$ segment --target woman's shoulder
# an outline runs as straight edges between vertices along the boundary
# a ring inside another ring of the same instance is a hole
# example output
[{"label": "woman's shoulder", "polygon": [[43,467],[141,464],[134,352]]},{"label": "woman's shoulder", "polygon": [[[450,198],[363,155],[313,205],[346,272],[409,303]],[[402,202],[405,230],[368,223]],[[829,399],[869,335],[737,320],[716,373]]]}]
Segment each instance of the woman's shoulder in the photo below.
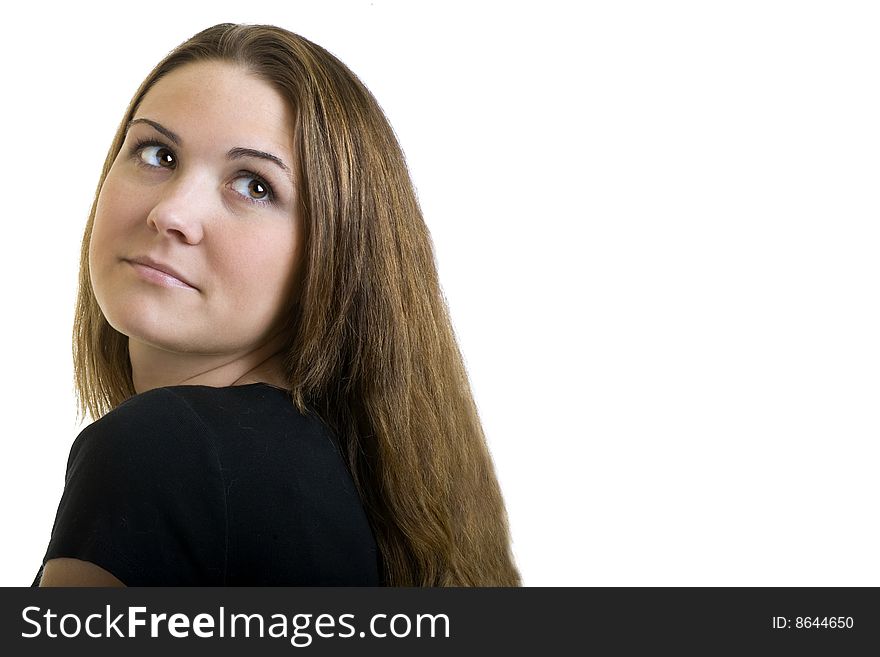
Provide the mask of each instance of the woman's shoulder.
[{"label": "woman's shoulder", "polygon": [[339,453],[339,443],[337,437],[310,407],[301,412],[292,401],[289,391],[268,384],[258,383],[238,386],[216,388],[205,386],[176,386],[163,388],[163,394],[176,398],[176,404],[197,418],[206,432],[224,449],[233,450],[237,447],[253,451],[256,445],[267,443],[290,450],[310,451],[329,450]]},{"label": "woman's shoulder", "polygon": [[266,384],[251,384],[241,386],[217,387],[186,385],[157,388],[133,396],[84,429],[73,446],[71,457],[87,442],[93,450],[98,442],[104,452],[132,455],[143,451],[157,459],[196,453],[203,459],[210,457],[224,470],[234,471],[249,462],[259,461],[264,454],[307,473],[315,467],[338,469],[345,466],[339,439],[311,409],[301,413],[290,398],[288,391]]},{"label": "woman's shoulder", "polygon": [[87,427],[86,433],[112,433],[118,436],[129,435],[134,432],[159,432],[163,434],[197,423],[200,430],[210,434],[224,434],[231,430],[246,434],[251,431],[274,429],[290,433],[320,434],[326,437],[333,435],[320,418],[308,408],[305,414],[300,412],[289,397],[289,392],[268,384],[257,383],[240,386],[216,387],[197,385],[183,385],[155,388],[131,397]]},{"label": "woman's shoulder", "polygon": [[207,432],[201,420],[181,398],[166,388],[158,388],[131,397],[81,430],[71,447],[68,463],[68,477],[72,470],[87,470],[93,477],[96,470],[121,473],[133,479],[150,478],[157,472],[167,472],[166,464],[173,460],[180,464],[193,462],[197,454],[202,461],[215,461]]},{"label": "woman's shoulder", "polygon": [[71,457],[86,446],[95,449],[97,445],[108,447],[142,448],[153,451],[161,449],[164,445],[176,443],[182,447],[179,440],[201,436],[205,432],[197,416],[184,399],[177,395],[169,388],[157,388],[132,396],[87,426],[80,432],[72,447]]},{"label": "woman's shoulder", "polygon": [[[165,556],[168,544],[196,546],[208,566],[195,580],[235,583],[322,582],[376,581],[377,547],[367,518],[335,437],[316,416],[300,413],[284,390],[254,384],[236,389],[189,386],[158,388],[132,397],[83,430],[71,452],[61,516],[70,517],[73,538],[95,535],[96,527],[114,526],[107,544],[123,543],[118,552],[136,564],[119,577],[125,583],[151,581],[148,572],[176,572]],[[57,546],[67,546],[62,521]],[[191,573],[174,574],[173,581],[189,581]],[[136,537],[151,536],[148,547]],[[187,528],[185,536],[178,536],[181,527]]]}]

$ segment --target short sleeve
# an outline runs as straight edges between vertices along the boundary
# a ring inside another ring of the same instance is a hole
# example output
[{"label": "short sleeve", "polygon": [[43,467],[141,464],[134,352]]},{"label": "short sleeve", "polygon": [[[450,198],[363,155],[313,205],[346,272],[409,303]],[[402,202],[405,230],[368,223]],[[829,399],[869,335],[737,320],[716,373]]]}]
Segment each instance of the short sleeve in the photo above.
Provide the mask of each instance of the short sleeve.
[{"label": "short sleeve", "polygon": [[82,431],[74,442],[68,462],[64,489],[43,563],[53,558],[68,557],[94,562],[129,586],[202,586],[223,585],[225,577],[227,536],[225,494],[222,473],[208,430],[184,400],[160,388],[133,397]]}]

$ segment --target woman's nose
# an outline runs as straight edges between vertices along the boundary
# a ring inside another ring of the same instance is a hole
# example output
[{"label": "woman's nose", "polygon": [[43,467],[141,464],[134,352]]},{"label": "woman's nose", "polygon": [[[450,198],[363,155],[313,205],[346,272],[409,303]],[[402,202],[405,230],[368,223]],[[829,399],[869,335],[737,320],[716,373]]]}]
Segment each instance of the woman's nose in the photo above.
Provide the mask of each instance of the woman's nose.
[{"label": "woman's nose", "polygon": [[158,232],[166,234],[172,237],[182,238],[186,243],[197,244],[202,240],[204,233],[204,222],[210,209],[210,193],[213,189],[206,176],[195,174],[188,176],[180,176],[162,186],[156,202],[147,217],[147,224]]}]

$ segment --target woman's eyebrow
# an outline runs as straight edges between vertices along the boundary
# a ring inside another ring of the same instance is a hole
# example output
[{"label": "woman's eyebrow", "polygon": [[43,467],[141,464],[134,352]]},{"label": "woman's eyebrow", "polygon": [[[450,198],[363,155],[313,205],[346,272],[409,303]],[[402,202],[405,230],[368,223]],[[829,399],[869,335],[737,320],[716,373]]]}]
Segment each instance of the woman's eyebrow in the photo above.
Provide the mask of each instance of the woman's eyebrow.
[{"label": "woman's eyebrow", "polygon": [[[290,169],[279,157],[267,152],[249,148],[237,147],[230,149],[227,153],[227,158],[232,159],[237,159],[245,157],[253,157],[263,159],[272,162],[282,169],[289,176],[293,175]],[[130,120],[126,128],[126,132],[134,125],[140,123],[144,123],[149,125],[172,141],[176,145],[181,145],[182,139],[175,133],[153,120],[141,117]]]},{"label": "woman's eyebrow", "polygon": [[151,126],[170,140],[176,145],[180,145],[182,141],[178,135],[155,121],[145,118],[135,118],[130,121],[126,127],[126,133],[134,125],[140,123],[145,123]]},{"label": "woman's eyebrow", "polygon": [[231,149],[227,153],[227,158],[232,159],[236,159],[244,157],[253,157],[263,159],[274,163],[282,169],[288,176],[292,175],[289,168],[281,159],[274,155],[266,152],[248,148],[236,147]]}]

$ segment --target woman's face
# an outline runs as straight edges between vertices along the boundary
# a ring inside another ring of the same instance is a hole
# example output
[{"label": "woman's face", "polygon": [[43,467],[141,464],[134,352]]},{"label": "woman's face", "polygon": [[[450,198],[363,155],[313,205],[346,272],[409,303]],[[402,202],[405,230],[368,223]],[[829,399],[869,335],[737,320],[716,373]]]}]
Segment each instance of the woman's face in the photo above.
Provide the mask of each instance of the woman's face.
[{"label": "woman's face", "polygon": [[[258,348],[277,332],[290,309],[296,288],[302,229],[296,206],[293,114],[281,95],[264,81],[229,63],[202,62],[179,67],[160,80],[146,93],[127,131],[125,141],[100,190],[89,251],[91,281],[98,302],[110,325],[130,338],[167,352],[234,355]],[[175,280],[133,261],[146,260],[177,275]]]}]

